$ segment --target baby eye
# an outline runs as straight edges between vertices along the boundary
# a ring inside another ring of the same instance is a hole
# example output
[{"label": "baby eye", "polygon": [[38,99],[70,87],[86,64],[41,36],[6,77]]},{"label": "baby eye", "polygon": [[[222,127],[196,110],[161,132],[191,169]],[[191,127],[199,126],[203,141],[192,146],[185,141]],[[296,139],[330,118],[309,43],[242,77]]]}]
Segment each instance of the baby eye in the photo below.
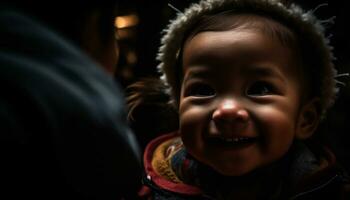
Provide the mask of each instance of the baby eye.
[{"label": "baby eye", "polygon": [[210,85],[206,84],[194,84],[193,87],[192,85],[188,91],[187,96],[191,96],[202,97],[214,96],[216,93],[216,92]]},{"label": "baby eye", "polygon": [[262,81],[258,81],[251,85],[246,92],[247,95],[252,96],[261,96],[273,94],[275,93],[273,85],[267,82]]}]

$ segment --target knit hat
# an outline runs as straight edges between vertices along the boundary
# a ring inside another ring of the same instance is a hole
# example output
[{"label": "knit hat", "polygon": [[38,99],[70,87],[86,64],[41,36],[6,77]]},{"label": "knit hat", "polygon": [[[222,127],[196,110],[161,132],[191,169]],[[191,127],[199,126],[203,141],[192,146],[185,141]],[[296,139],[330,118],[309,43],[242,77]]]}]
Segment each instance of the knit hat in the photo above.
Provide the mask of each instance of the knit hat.
[{"label": "knit hat", "polygon": [[284,4],[279,0],[201,0],[199,3],[193,4],[183,12],[179,12],[174,20],[173,19],[164,31],[164,35],[161,40],[161,46],[158,52],[157,58],[161,63],[157,66],[162,75],[161,78],[170,88],[169,93],[173,96],[175,100],[178,100],[180,93],[180,86],[177,79],[179,70],[177,64],[178,55],[185,39],[187,32],[193,28],[198,20],[205,15],[211,15],[225,11],[232,10],[232,12],[254,14],[269,17],[278,22],[284,25],[294,32],[298,39],[302,57],[302,61],[310,69],[311,83],[311,89],[320,99],[321,108],[322,115],[333,104],[337,91],[336,82],[335,78],[337,73],[333,64],[333,59],[332,48],[329,44],[329,40],[325,35],[325,24],[331,22],[333,18],[322,21],[317,19],[314,15],[316,9],[309,11],[305,11],[297,5],[293,4],[288,5]]}]

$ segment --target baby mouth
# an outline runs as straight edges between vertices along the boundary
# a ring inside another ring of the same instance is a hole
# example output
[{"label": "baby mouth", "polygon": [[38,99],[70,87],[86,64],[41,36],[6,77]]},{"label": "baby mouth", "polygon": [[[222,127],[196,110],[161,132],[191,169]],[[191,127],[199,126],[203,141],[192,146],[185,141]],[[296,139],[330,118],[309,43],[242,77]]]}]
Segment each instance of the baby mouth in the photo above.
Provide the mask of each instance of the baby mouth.
[{"label": "baby mouth", "polygon": [[254,144],[257,140],[257,138],[255,137],[234,137],[230,138],[222,137],[216,137],[214,138],[210,138],[208,142],[212,144],[212,145],[226,147],[244,147],[248,145]]}]

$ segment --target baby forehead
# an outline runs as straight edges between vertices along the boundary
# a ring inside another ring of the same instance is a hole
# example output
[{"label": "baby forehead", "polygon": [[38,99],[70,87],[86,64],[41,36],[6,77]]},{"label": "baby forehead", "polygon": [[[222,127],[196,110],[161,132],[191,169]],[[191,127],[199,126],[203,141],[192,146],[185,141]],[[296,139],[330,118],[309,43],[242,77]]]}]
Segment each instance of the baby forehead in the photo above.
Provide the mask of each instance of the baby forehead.
[{"label": "baby forehead", "polygon": [[197,28],[193,29],[192,33],[190,34],[183,47],[182,56],[182,63],[184,68],[194,63],[202,63],[213,64],[217,66],[221,63],[222,65],[231,64],[234,62],[273,61],[285,65],[300,65],[300,56],[298,47],[294,33],[287,27],[280,23],[268,17],[252,14],[231,14],[226,13],[210,16],[206,16],[197,23]]},{"label": "baby forehead", "polygon": [[203,16],[189,32],[186,42],[190,40],[199,33],[209,31],[217,31],[240,30],[254,30],[259,32],[273,39],[277,39],[282,45],[295,48],[297,46],[297,41],[296,34],[294,34],[293,30],[286,25],[268,16],[260,15],[252,13],[241,13],[237,14],[230,11],[220,13],[211,15],[207,15]]},{"label": "baby forehead", "polygon": [[255,65],[271,65],[269,64],[284,66],[298,64],[299,59],[296,55],[293,50],[283,45],[279,42],[253,30],[231,30],[227,31],[212,32],[214,31],[199,33],[185,44],[182,56],[182,63],[184,68],[191,66],[201,65],[204,66],[216,66],[216,68],[220,66]]},{"label": "baby forehead", "polygon": [[[183,48],[183,53],[185,57],[189,53],[192,55],[200,54],[205,54],[210,57],[210,54],[213,54],[219,57],[224,58],[228,56],[230,57],[234,54],[241,55],[257,54],[270,53],[271,50],[279,49],[283,49],[285,51],[290,51],[290,49],[273,38],[267,36],[259,31],[250,29],[230,29],[232,30],[218,31],[206,31],[197,33],[195,36],[188,40],[186,42]],[[225,52],[229,54],[227,56]]]}]

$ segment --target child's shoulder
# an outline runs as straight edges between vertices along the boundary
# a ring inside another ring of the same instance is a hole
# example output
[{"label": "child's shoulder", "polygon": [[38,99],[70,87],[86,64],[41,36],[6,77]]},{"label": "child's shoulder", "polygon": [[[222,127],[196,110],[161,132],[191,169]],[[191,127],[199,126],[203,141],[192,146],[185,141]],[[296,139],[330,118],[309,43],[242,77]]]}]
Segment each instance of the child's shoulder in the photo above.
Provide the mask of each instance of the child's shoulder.
[{"label": "child's shoulder", "polygon": [[296,174],[301,173],[299,172],[304,171],[304,174],[297,179],[299,180],[295,182],[296,188],[293,199],[350,199],[350,180],[348,175],[345,169],[341,167],[337,162],[335,156],[330,149],[322,146],[309,145],[300,151],[296,152],[298,154],[292,163],[290,174],[293,174],[294,178],[297,178]]},{"label": "child's shoulder", "polygon": [[149,194],[143,194],[140,196],[146,196],[152,193],[151,197],[157,195],[163,196],[162,195],[175,197],[178,196],[179,198],[174,199],[191,199],[196,198],[202,194],[202,192],[199,188],[183,183],[176,175],[171,166],[171,160],[174,154],[178,152],[183,148],[182,140],[177,132],[172,132],[174,133],[165,134],[151,141],[147,146],[145,150],[144,157],[144,166],[145,174],[143,180],[144,184],[148,189],[142,190]]}]

